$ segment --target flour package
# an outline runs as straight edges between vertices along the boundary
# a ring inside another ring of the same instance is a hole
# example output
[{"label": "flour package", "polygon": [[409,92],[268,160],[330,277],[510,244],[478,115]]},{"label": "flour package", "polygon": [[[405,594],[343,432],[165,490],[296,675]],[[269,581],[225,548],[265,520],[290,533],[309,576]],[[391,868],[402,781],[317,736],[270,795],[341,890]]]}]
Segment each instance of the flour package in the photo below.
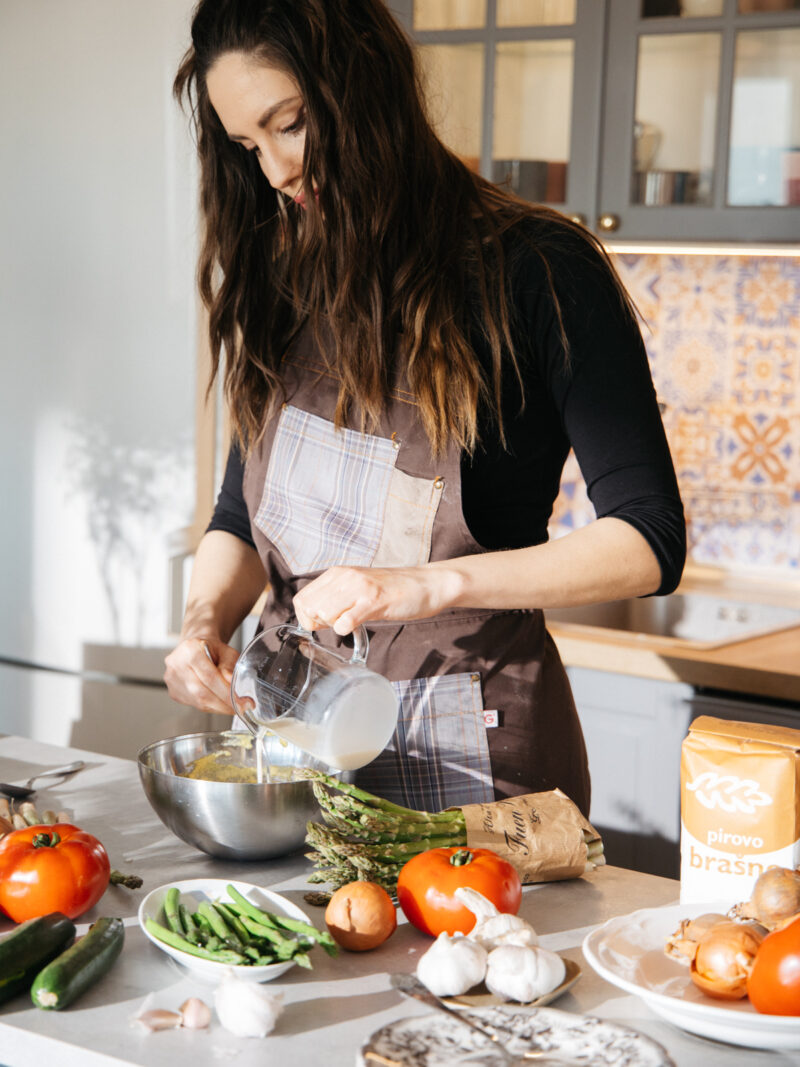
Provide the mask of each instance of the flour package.
[{"label": "flour package", "polygon": [[681,902],[719,902],[730,905],[749,899],[757,877],[769,867],[795,868],[800,861],[800,730],[699,716],[693,723],[682,747],[681,772]]}]

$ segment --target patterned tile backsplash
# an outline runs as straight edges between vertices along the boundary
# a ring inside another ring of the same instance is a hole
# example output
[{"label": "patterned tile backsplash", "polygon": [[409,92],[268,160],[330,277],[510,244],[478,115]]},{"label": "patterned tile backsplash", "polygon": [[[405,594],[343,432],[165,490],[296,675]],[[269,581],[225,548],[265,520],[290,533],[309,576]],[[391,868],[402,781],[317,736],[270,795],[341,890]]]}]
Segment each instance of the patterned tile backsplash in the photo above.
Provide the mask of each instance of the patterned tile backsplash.
[{"label": "patterned tile backsplash", "polygon": [[[659,399],[666,406],[663,417],[684,502],[691,562],[729,569],[796,576],[800,570],[800,256],[773,256],[617,253],[614,261],[644,320],[643,334]],[[595,518],[575,457],[569,456],[551,523],[551,536],[560,536]]]}]

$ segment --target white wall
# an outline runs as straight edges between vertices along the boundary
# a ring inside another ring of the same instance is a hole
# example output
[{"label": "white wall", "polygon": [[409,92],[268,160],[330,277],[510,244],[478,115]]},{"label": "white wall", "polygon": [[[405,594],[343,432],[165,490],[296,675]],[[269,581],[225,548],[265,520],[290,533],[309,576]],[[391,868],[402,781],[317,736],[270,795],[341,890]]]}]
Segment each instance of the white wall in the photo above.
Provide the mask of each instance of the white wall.
[{"label": "white wall", "polygon": [[[196,174],[187,121],[171,98],[171,81],[188,39],[190,0],[1,0],[0,19],[0,509],[0,656],[80,669],[87,644],[129,647],[166,645],[168,537],[192,520],[194,469]],[[65,722],[65,708],[48,710],[41,696],[22,709],[0,693],[0,725],[27,723],[40,734]]]}]

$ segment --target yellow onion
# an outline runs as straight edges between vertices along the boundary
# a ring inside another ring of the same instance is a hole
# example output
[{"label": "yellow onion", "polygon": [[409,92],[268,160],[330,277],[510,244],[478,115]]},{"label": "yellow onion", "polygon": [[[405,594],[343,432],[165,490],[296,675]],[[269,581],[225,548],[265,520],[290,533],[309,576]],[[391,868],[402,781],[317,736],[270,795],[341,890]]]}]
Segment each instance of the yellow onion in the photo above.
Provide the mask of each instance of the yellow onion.
[{"label": "yellow onion", "polygon": [[364,951],[374,949],[388,939],[397,927],[396,909],[387,891],[377,884],[369,881],[358,880],[344,885],[334,892],[326,908],[325,917],[326,926],[336,942],[345,949],[352,951]]},{"label": "yellow onion", "polygon": [[755,923],[730,921],[716,924],[699,940],[695,956],[691,963],[691,979],[698,987],[712,997],[731,1000],[743,998],[747,992],[747,980],[753,965],[756,953],[766,933],[763,927]]},{"label": "yellow onion", "polygon": [[728,921],[725,916],[719,913],[706,913],[693,919],[683,919],[676,930],[666,938],[665,953],[673,958],[693,960],[695,956],[698,942],[711,930],[714,925]]},{"label": "yellow onion", "polygon": [[792,869],[775,867],[767,870],[759,876],[754,886],[750,900],[735,906],[730,913],[736,917],[755,919],[770,930],[800,913],[800,873]]}]

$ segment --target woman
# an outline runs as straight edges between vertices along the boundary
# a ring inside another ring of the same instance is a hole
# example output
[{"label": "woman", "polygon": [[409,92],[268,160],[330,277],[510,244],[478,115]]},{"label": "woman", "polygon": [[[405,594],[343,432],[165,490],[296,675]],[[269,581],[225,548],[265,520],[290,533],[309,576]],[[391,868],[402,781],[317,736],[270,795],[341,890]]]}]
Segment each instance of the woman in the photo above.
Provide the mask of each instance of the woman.
[{"label": "woman", "polygon": [[[556,213],[521,201],[469,172],[438,140],[425,117],[410,45],[380,0],[200,0],[175,89],[193,105],[199,140],[205,237],[200,260],[200,289],[209,311],[214,373],[222,373],[235,437],[217,511],[196,555],[181,643],[167,659],[166,681],[174,699],[213,712],[230,711],[229,683],[237,653],[226,643],[269,583],[263,626],[295,618],[331,643],[365,623],[370,637],[369,665],[393,681],[401,705],[398,729],[391,746],[357,778],[367,787],[417,808],[434,808],[559,787],[588,814],[589,779],[582,735],[566,677],[540,609],[671,591],[680,577],[686,548],[682,509],[641,338],[629,301],[596,239]],[[546,526],[569,446],[575,447],[599,519],[550,544]]]}]

